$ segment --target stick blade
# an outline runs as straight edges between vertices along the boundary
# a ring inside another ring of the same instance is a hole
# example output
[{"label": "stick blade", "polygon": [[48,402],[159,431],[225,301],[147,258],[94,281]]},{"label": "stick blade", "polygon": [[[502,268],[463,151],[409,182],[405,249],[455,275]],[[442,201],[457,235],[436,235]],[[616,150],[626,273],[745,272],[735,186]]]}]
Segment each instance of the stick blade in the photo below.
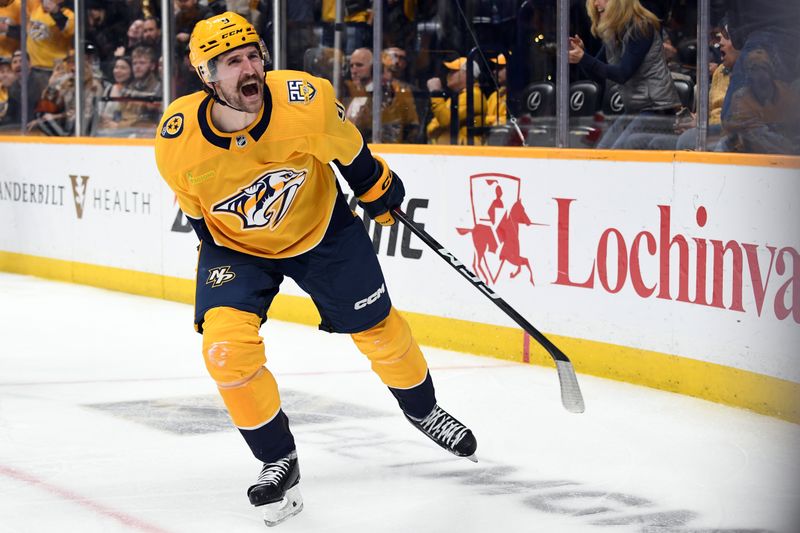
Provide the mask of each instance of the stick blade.
[{"label": "stick blade", "polygon": [[567,411],[579,414],[585,412],[585,407],[584,402],[574,369],[570,361],[556,360],[556,366],[560,383],[562,404]]}]

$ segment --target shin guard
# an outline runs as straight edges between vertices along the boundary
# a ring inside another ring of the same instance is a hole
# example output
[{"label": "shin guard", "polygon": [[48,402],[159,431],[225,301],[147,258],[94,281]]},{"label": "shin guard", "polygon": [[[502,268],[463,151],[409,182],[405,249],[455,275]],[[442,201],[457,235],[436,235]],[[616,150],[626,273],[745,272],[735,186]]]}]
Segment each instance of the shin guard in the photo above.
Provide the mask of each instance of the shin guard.
[{"label": "shin guard", "polygon": [[266,361],[262,339],[258,334],[261,322],[257,315],[227,307],[218,307],[210,310],[205,314],[203,326],[203,352],[208,372],[215,381],[234,424],[241,429],[255,429],[272,419],[280,409],[280,398],[274,377],[264,366]]},{"label": "shin guard", "polygon": [[407,323],[395,309],[391,308],[390,312],[386,319],[375,326],[363,332],[351,335],[360,352],[365,354],[371,362],[373,370],[389,388],[398,401],[404,412],[416,417],[425,417],[435,405],[435,395],[433,385],[427,369],[427,364],[418,345],[414,339]]},{"label": "shin guard", "polygon": [[413,338],[408,324],[392,306],[386,319],[369,329],[351,336],[359,350],[369,359],[373,370],[387,386],[404,389],[410,388],[418,385],[425,380],[427,373],[427,364],[416,342]]}]

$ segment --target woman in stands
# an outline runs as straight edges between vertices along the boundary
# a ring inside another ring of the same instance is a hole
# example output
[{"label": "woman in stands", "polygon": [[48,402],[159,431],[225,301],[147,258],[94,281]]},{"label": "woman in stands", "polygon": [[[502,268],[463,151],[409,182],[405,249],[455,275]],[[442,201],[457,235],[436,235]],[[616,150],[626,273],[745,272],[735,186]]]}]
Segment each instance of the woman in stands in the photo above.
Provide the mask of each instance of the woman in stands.
[{"label": "woman in stands", "polygon": [[627,141],[629,136],[635,133],[672,133],[676,115],[680,108],[680,102],[664,57],[660,21],[653,13],[642,6],[638,0],[587,0],[586,8],[591,21],[591,32],[603,42],[602,47],[596,56],[585,53],[583,41],[577,35],[570,38],[569,62],[580,66],[582,70],[599,83],[608,80],[620,85],[626,114],[616,120],[603,136],[598,144],[597,148],[628,148]]},{"label": "woman in stands", "polygon": [[129,91],[128,88],[132,79],[132,65],[130,57],[124,56],[115,58],[113,73],[114,82],[106,86],[101,99],[99,114],[99,129],[104,130],[118,128],[123,120],[123,102],[121,99],[128,95]]}]

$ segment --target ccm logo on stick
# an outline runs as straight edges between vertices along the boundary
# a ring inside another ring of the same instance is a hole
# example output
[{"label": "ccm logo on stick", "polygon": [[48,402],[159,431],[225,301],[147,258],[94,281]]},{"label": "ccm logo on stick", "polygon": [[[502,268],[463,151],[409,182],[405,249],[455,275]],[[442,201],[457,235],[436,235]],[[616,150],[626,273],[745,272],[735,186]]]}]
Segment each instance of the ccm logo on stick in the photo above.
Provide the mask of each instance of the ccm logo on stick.
[{"label": "ccm logo on stick", "polygon": [[355,310],[359,310],[373,303],[379,299],[381,295],[386,292],[385,288],[385,284],[382,284],[380,288],[372,294],[366,298],[358,301],[355,303],[354,308]]}]

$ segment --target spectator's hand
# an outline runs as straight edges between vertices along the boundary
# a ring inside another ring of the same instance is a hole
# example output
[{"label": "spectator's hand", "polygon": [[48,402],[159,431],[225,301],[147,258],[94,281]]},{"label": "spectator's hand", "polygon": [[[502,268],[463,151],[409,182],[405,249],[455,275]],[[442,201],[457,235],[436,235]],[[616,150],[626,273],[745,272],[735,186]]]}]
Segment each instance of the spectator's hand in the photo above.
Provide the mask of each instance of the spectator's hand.
[{"label": "spectator's hand", "polygon": [[123,57],[125,56],[125,52],[126,50],[124,46],[118,46],[114,51],[114,58],[118,58]]},{"label": "spectator's hand", "polygon": [[569,37],[569,44],[568,59],[570,64],[578,64],[584,55],[584,45],[582,40],[577,35],[574,37]]},{"label": "spectator's hand", "polygon": [[432,92],[443,91],[443,86],[440,78],[434,77],[427,80],[426,84],[429,91]]},{"label": "spectator's hand", "polygon": [[568,55],[568,60],[570,64],[576,64],[580,62],[584,55],[584,51],[578,47],[569,50]]},{"label": "spectator's hand", "polygon": [[709,65],[709,75],[712,76],[716,70],[720,65],[720,64],[714,62],[710,62]]}]

